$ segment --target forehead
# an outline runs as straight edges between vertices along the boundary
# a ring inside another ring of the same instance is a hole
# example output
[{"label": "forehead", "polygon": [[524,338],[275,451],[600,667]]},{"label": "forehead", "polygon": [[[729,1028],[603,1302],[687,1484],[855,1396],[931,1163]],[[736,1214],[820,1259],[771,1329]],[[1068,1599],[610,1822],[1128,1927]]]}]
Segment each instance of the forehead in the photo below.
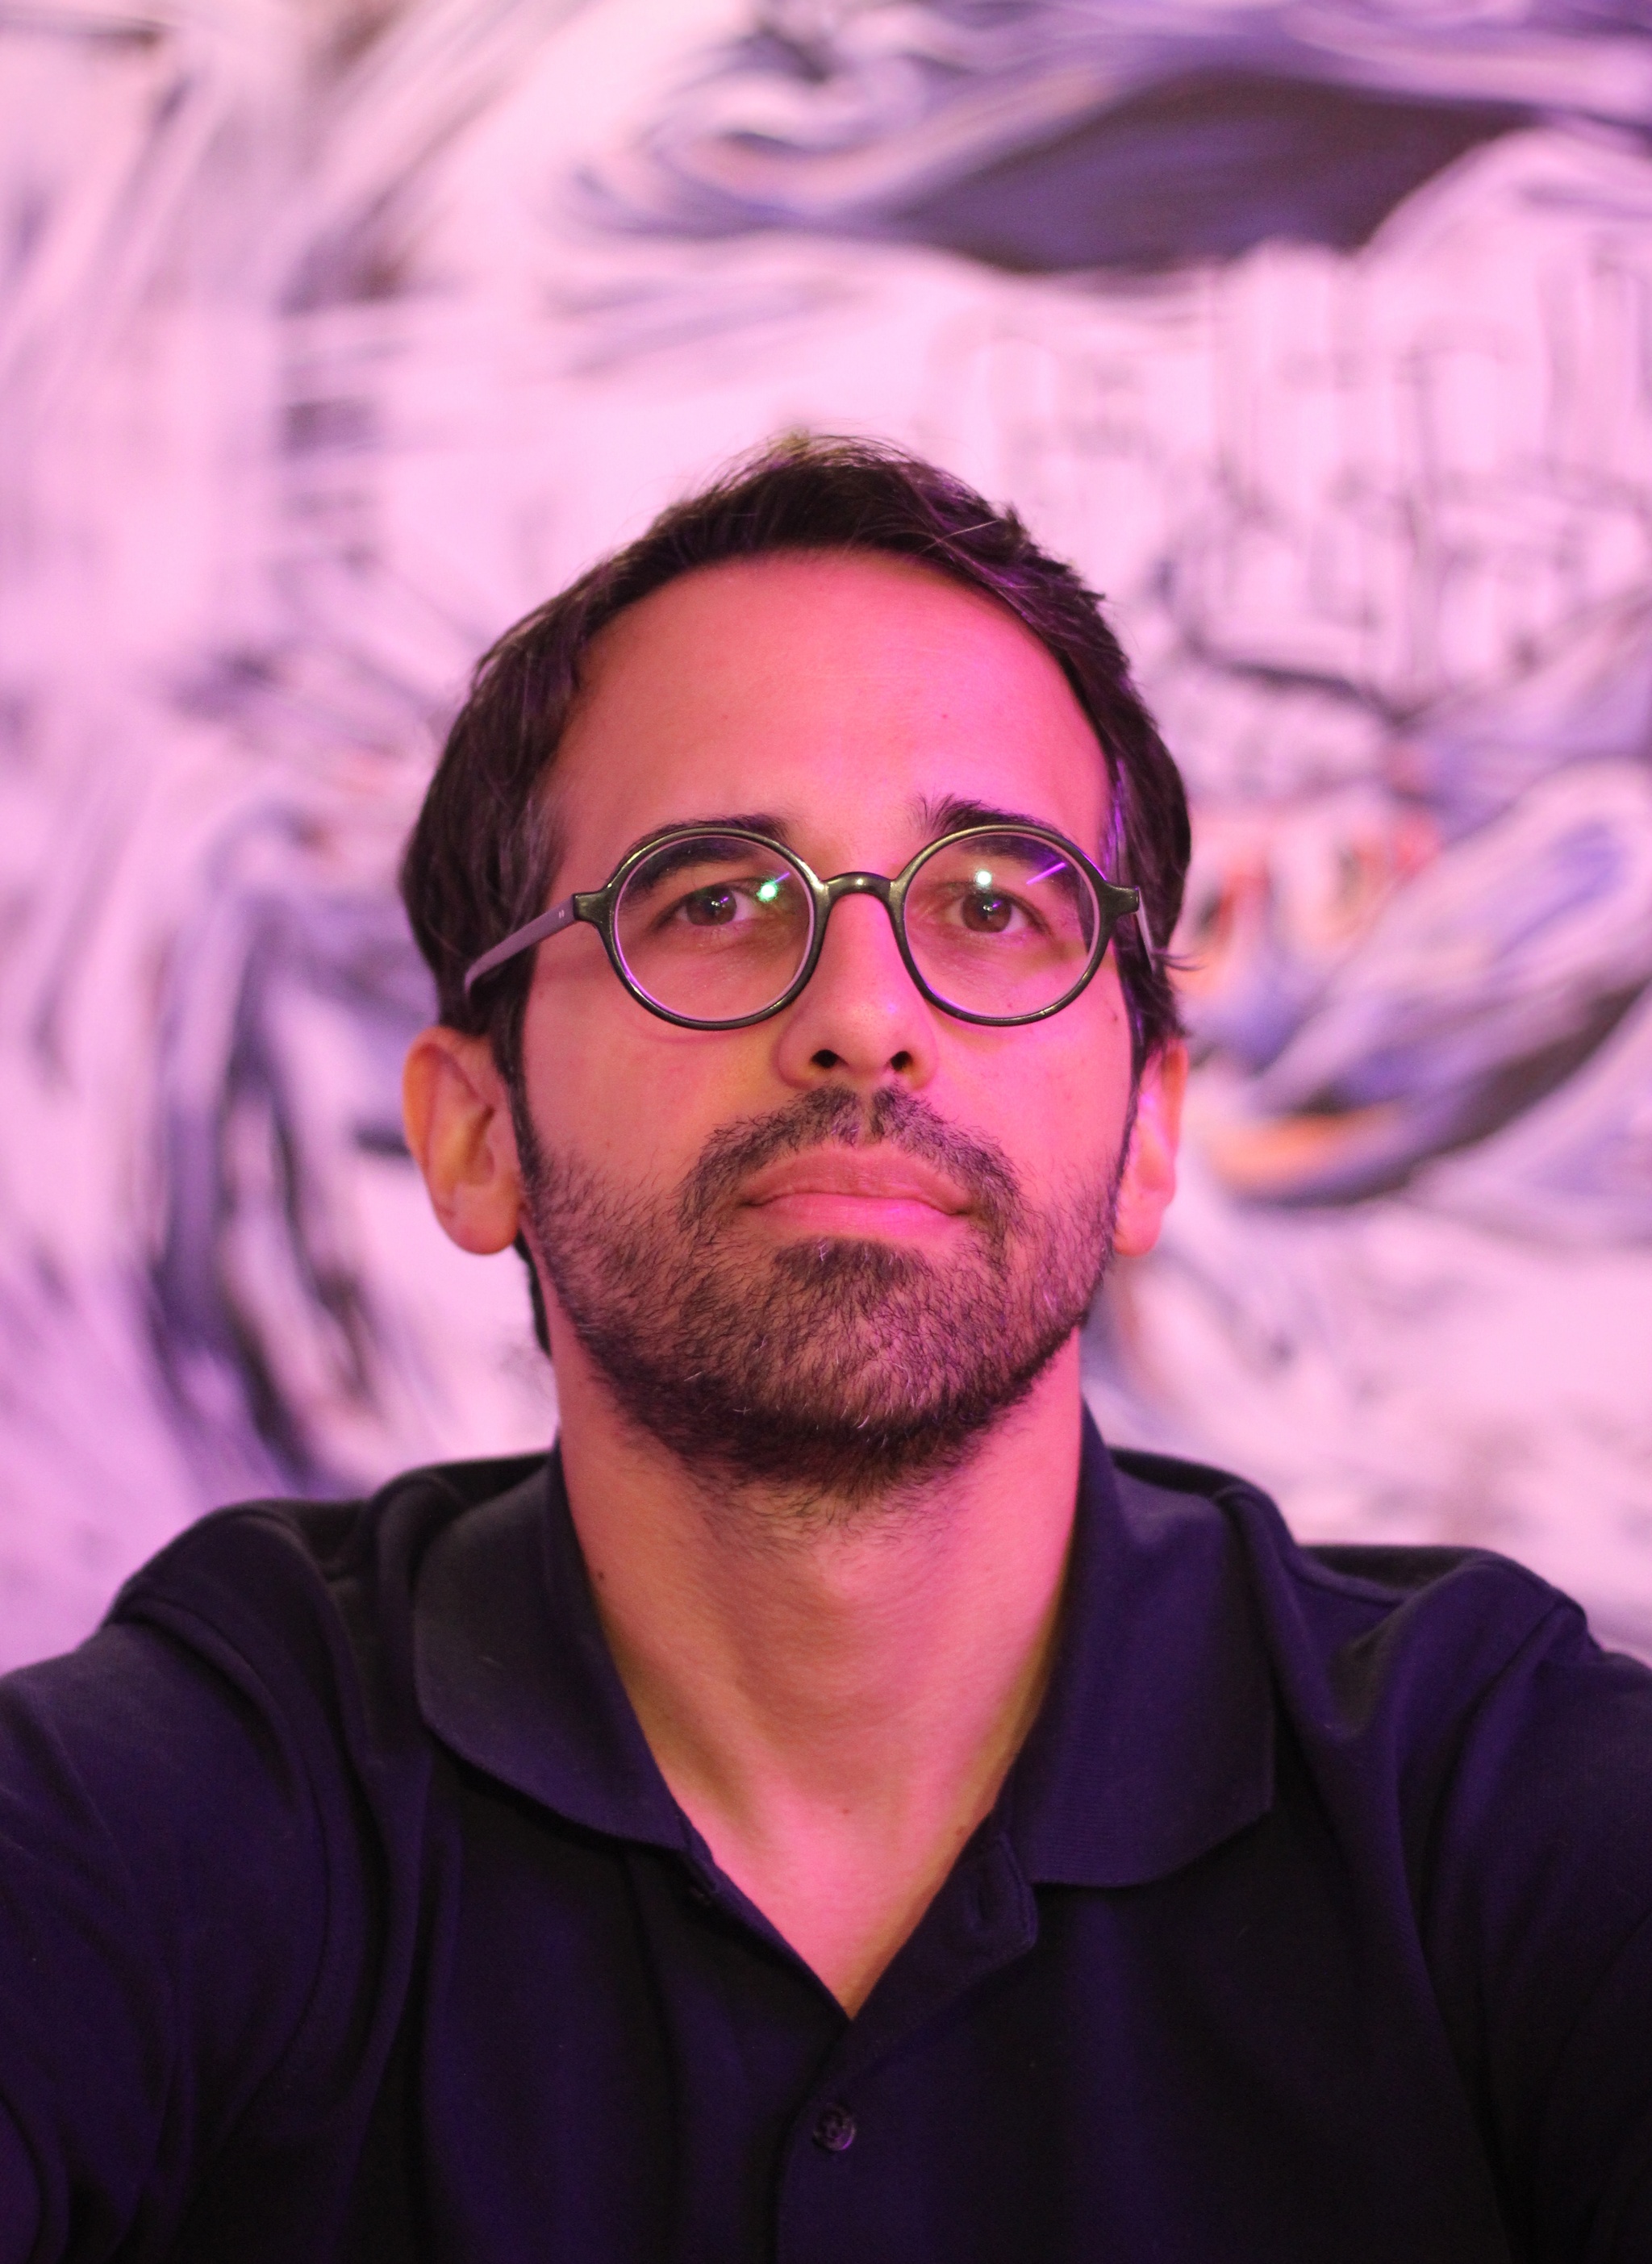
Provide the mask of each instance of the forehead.
[{"label": "forehead", "polygon": [[804,553],[717,565],[686,575],[619,616],[595,642],[551,779],[551,806],[579,886],[600,876],[638,836],[662,825],[749,812],[773,813],[805,853],[859,863],[908,853],[926,837],[923,813],[952,798],[1015,811],[1065,831],[1095,852],[1104,832],[1108,800],[1105,768],[1095,734],[1053,656],[1003,605],[921,566],[875,554]]}]

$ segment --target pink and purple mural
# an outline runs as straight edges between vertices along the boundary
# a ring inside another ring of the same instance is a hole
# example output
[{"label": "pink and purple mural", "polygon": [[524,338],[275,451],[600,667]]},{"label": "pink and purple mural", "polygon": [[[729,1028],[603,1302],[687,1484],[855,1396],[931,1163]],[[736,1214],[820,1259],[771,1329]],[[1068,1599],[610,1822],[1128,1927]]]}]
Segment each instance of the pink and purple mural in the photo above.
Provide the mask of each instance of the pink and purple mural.
[{"label": "pink and purple mural", "polygon": [[193,1513],[247,1491],[353,1490],[412,1461],[540,1443],[555,1419],[516,1262],[462,1258],[430,1223],[397,1125],[398,1057],[428,998],[392,889],[396,856],[466,664],[501,627],[717,463],[779,428],[873,431],[919,446],[1023,512],[1104,590],[1191,783],[1199,831],[1183,950],[1198,1060],[1184,1190],[1161,1250],[1117,1275],[1091,1325],[1088,1388],[1110,1433],[1245,1469],[1311,1537],[1486,1542],[1578,1593],[1606,1639],[1652,1650],[1652,33],[1632,0],[175,0],[0,8],[0,1403],[10,1480],[0,1512],[0,1665],[75,1640],[127,1571]]}]

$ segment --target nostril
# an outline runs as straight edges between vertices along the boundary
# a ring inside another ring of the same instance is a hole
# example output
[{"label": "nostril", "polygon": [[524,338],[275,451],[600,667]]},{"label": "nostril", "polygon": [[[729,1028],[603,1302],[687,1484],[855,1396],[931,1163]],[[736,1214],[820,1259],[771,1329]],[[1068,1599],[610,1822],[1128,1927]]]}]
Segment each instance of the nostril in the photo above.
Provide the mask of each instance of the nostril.
[{"label": "nostril", "polygon": [[811,1057],[811,1065],[821,1070],[832,1070],[841,1065],[841,1057],[830,1049],[821,1048]]},{"label": "nostril", "polygon": [[893,1070],[903,1073],[910,1070],[914,1065],[910,1051],[903,1050],[891,1057],[890,1066]]}]

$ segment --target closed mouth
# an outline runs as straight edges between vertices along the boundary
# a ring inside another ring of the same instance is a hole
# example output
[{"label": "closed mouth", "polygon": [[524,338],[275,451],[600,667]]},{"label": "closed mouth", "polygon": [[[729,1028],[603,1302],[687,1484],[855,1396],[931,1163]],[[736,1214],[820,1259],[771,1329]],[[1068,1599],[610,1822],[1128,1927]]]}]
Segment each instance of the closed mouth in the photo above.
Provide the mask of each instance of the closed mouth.
[{"label": "closed mouth", "polygon": [[742,1206],[761,1208],[775,1203],[816,1197],[856,1204],[921,1206],[943,1215],[960,1215],[973,1208],[969,1195],[945,1175],[899,1151],[826,1150],[782,1158],[759,1171],[740,1189]]}]

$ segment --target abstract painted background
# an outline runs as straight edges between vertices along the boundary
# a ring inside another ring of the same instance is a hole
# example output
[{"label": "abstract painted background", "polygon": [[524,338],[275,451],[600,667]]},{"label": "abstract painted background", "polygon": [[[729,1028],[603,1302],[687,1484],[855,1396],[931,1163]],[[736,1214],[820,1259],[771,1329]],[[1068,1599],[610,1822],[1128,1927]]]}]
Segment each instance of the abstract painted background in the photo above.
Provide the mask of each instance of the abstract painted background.
[{"label": "abstract painted background", "polygon": [[1088,1379],[1106,1428],[1255,1474],[1309,1536],[1470,1540],[1510,1549],[1582,1595],[1604,1636],[1652,1653],[1652,35],[1641,0],[171,0],[144,8],[0,0],[0,1661],[74,1640],[127,1571],[193,1513],[246,1491],[354,1489],[414,1460],[540,1443],[555,1419],[516,1262],[462,1258],[430,1223],[396,1126],[398,1056],[428,998],[392,893],[395,857],[469,662],[501,627],[728,455],[783,427],[877,431],[934,454],[1024,513],[1105,591],[1197,797],[1197,868],[1182,945],[1199,1056],[1185,1188],[1162,1250],[1115,1281],[1090,1332]]}]

